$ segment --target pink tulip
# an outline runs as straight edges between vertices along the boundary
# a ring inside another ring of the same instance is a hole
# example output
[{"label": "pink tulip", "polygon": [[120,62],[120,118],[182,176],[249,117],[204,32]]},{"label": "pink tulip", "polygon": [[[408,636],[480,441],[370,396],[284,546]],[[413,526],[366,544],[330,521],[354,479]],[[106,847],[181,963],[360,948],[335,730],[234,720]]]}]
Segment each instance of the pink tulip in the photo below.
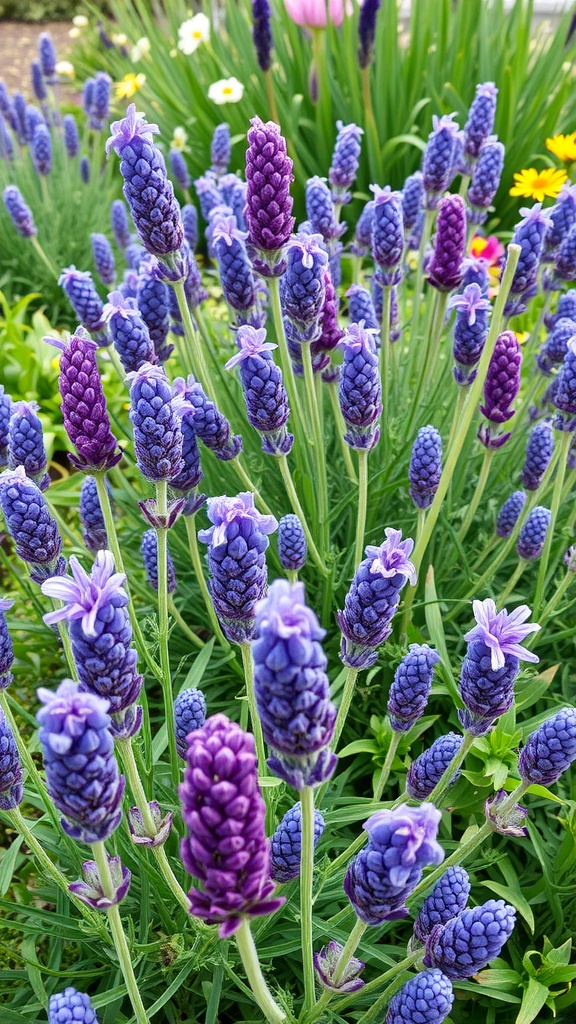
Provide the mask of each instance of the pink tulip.
[{"label": "pink tulip", "polygon": [[336,27],[340,27],[343,21],[345,13],[349,16],[352,12],[352,7],[350,3],[343,0],[284,0],[287,13],[296,24],[302,27],[318,29],[326,27],[329,13],[329,19]]}]

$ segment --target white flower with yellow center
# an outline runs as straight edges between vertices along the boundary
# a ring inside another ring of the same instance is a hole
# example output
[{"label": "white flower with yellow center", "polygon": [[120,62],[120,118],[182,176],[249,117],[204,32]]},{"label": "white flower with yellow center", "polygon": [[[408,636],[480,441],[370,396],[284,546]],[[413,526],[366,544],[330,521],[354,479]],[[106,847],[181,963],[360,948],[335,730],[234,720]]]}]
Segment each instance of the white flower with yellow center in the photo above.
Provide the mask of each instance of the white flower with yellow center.
[{"label": "white flower with yellow center", "polygon": [[151,44],[148,37],[141,37],[132,48],[130,56],[133,63],[136,63],[148,55],[151,49]]},{"label": "white flower with yellow center", "polygon": [[71,62],[67,61],[60,61],[56,63],[55,70],[57,75],[62,77],[66,77],[71,79],[75,77],[75,70],[74,66]]},{"label": "white flower with yellow center", "polygon": [[125,33],[114,33],[111,38],[114,44],[120,47],[126,46],[128,39]]},{"label": "white flower with yellow center", "polygon": [[70,29],[68,33],[69,37],[73,39],[78,38],[80,37],[81,33],[81,29],[75,26]]},{"label": "white flower with yellow center", "polygon": [[185,55],[190,55],[199,47],[202,42],[206,42],[210,36],[210,22],[207,16],[203,13],[199,13],[181,24],[178,30],[178,47]]},{"label": "white flower with yellow center", "polygon": [[72,22],[75,27],[82,28],[86,27],[88,24],[88,18],[84,15],[78,15],[72,18]]},{"label": "white flower with yellow center", "polygon": [[187,148],[188,134],[184,128],[178,125],[174,130],[171,146],[171,148],[183,151]]},{"label": "white flower with yellow center", "polygon": [[208,98],[217,105],[222,105],[228,103],[237,103],[242,99],[244,92],[244,85],[234,77],[220,80],[211,85],[208,90]]}]

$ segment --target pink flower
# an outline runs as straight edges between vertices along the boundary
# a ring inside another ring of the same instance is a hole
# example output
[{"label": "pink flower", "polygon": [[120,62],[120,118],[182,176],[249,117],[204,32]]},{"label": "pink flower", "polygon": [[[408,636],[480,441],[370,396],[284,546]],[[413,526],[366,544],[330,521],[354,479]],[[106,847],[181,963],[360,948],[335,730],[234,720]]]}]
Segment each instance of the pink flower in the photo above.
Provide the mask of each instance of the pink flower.
[{"label": "pink flower", "polygon": [[345,15],[350,16],[352,12],[352,4],[348,1],[345,5],[344,0],[284,0],[287,12],[291,18],[297,25],[308,28],[326,28],[328,17],[336,27],[340,27]]}]

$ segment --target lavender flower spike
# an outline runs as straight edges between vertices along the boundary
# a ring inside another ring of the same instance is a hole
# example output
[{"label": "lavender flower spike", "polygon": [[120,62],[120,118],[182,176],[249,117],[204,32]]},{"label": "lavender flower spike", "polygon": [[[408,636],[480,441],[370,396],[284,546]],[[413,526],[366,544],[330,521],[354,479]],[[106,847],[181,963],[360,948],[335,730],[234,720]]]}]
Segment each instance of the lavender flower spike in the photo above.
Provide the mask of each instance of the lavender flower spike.
[{"label": "lavender flower spike", "polygon": [[177,751],[180,757],[185,760],[188,748],[187,739],[189,734],[199,729],[204,725],[206,718],[206,703],[204,695],[201,690],[193,688],[183,689],[178,695],[174,703],[174,720]]},{"label": "lavender flower spike", "polygon": [[253,117],[247,134],[246,173],[247,188],[245,215],[254,267],[263,276],[279,276],[284,270],[282,251],[292,232],[294,219],[291,215],[293,201],[290,195],[290,185],[293,179],[291,159],[287,156],[286,143],[277,124],[270,121],[264,124],[259,117]]},{"label": "lavender flower spike", "polygon": [[82,692],[78,684],[65,679],[55,692],[40,688],[37,692],[43,706],[36,716],[40,726],[39,738],[43,749],[48,792],[53,802],[63,815],[62,826],[71,837],[86,843],[100,842],[108,838],[119,825],[122,815],[121,803],[125,784],[124,777],[120,776],[114,752],[114,740],[110,729],[109,702],[89,692]]},{"label": "lavender flower spike", "polygon": [[12,400],[10,395],[6,393],[4,385],[0,385],[0,467],[6,466],[8,458],[9,426],[12,407]]},{"label": "lavender flower spike", "polygon": [[571,337],[567,344],[567,350],[563,365],[556,379],[553,396],[553,404],[559,411],[554,424],[556,428],[565,431],[574,431],[576,423],[576,337]]},{"label": "lavender flower spike", "polygon": [[44,176],[50,173],[52,168],[52,139],[48,126],[42,121],[35,126],[30,146],[30,152],[33,164],[37,172]]},{"label": "lavender flower spike", "polygon": [[[271,853],[271,876],[275,882],[284,883],[298,877],[300,873],[302,829],[301,824],[301,805],[299,801],[285,814],[276,829],[270,841]],[[319,809],[314,810],[314,849],[317,845],[325,829],[324,819]]]},{"label": "lavender flower spike", "polygon": [[233,216],[227,216],[218,221],[212,235],[212,245],[219,267],[224,298],[232,308],[242,315],[237,318],[242,323],[251,323],[260,318],[256,309],[257,294],[253,272],[248,257],[245,244],[245,233],[240,231]]},{"label": "lavender flower spike", "polygon": [[96,271],[101,281],[106,285],[112,285],[116,278],[114,255],[110,244],[105,235],[98,233],[93,233],[91,236],[92,249]]},{"label": "lavender flower spike", "polygon": [[64,572],[65,560],[61,555],[62,542],[56,521],[52,516],[43,496],[35,483],[26,477],[23,467],[18,467],[15,471],[5,470],[0,476],[0,503],[8,531],[14,540],[18,556],[30,566],[30,576],[37,583]]},{"label": "lavender flower spike", "polygon": [[377,422],[382,409],[381,400],[381,384],[373,329],[366,329],[362,321],[358,324],[351,324],[339,343],[344,352],[343,364],[339,387],[339,400],[344,420],[348,429],[343,438],[350,447],[369,450],[375,446],[380,436],[380,429]]},{"label": "lavender flower spike", "polygon": [[307,236],[301,236],[288,246],[286,253],[286,270],[281,283],[281,298],[288,339],[291,349],[297,360],[301,362],[300,345],[317,340],[321,332],[321,324],[320,319],[325,299],[325,288],[324,279],[328,258],[320,235],[312,234]]},{"label": "lavender flower spike", "polygon": [[326,670],[327,660],[320,642],[325,634],[314,613],[306,604],[303,584],[276,580],[271,585],[267,595],[256,607],[255,640],[252,647],[256,701],[264,737],[272,752],[268,765],[273,772],[297,790],[321,784],[331,776],[336,764],[336,756],[328,749],[334,732],[337,709],[330,699],[330,688]]},{"label": "lavender flower spike", "polygon": [[110,208],[110,219],[115,241],[118,248],[125,250],[130,242],[130,230],[126,206],[122,200],[118,199],[113,201]]},{"label": "lavender flower spike", "polygon": [[267,580],[267,571],[265,553],[269,545],[268,536],[276,530],[277,522],[274,517],[261,515],[255,507],[253,493],[242,492],[236,497],[223,496],[209,499],[207,505],[208,518],[213,525],[209,529],[198,531],[199,540],[209,546],[208,563],[211,577],[209,587],[215,609],[227,639],[238,644],[249,642],[254,636],[256,603],[264,596]]},{"label": "lavender flower spike", "polygon": [[409,468],[410,496],[418,509],[425,510],[431,506],[442,476],[442,442],[440,434],[435,427],[429,425],[419,429],[417,436],[412,449]]},{"label": "lavender flower spike", "polygon": [[138,371],[144,363],[155,364],[157,360],[155,349],[146,324],[137,308],[133,299],[125,299],[120,291],[112,291],[108,297],[109,301],[103,308],[102,318],[109,326],[110,334],[115,348],[118,353],[124,370],[129,373]]},{"label": "lavender flower spike", "polygon": [[185,502],[181,512],[185,515],[193,515],[204,503],[206,496],[197,492],[198,486],[203,476],[194,420],[193,407],[181,414],[181,426],[183,442],[182,451],[183,467],[178,475],[169,479],[169,489],[172,494],[184,497]]},{"label": "lavender flower spike", "polygon": [[211,144],[211,171],[218,177],[223,176],[227,171],[231,156],[231,147],[230,126],[225,122],[216,126],[213,133]]},{"label": "lavender flower spike", "polygon": [[290,412],[286,390],[283,382],[281,370],[275,365],[271,352],[277,345],[266,341],[266,328],[257,329],[248,325],[239,327],[236,338],[239,350],[225,365],[225,369],[231,369],[238,364],[240,368],[240,379],[243,387],[249,421],[262,436],[262,449],[269,454],[276,455],[288,454],[292,447],[294,437],[286,432],[286,425]]},{"label": "lavender flower spike", "polygon": [[138,466],[145,477],[151,481],[166,480],[177,476],[183,467],[182,453],[183,439],[179,416],[174,408],[172,391],[164,370],[149,363],[144,363],[132,377],[130,395],[131,403],[130,418],[133,424],[135,452]]},{"label": "lavender flower spike", "polygon": [[365,550],[366,557],[359,565],[346,598],[344,610],[338,612],[337,619],[343,635],[341,644],[340,657],[345,665],[359,669],[371,667],[377,659],[376,648],[386,640],[391,632],[391,622],[400,601],[400,591],[408,580],[414,585],[417,578],[415,566],[408,560],[415,544],[412,539],[402,540],[402,532],[391,528],[385,528],[385,540],[380,547],[368,546]]},{"label": "lavender flower spike", "polygon": [[482,355],[488,332],[488,319],[491,313],[491,303],[485,296],[477,283],[471,283],[466,286],[461,293],[451,297],[448,301],[447,310],[457,309],[454,331],[453,355],[455,360],[454,375],[457,384],[467,386],[473,382],[476,376],[476,367]]},{"label": "lavender flower spike", "polygon": [[48,1009],[48,1024],[98,1024],[97,1016],[93,1009],[89,996],[81,993],[72,987],[68,987],[62,992],[51,996]]},{"label": "lavender flower spike", "polygon": [[534,426],[528,438],[525,461],[522,471],[522,485],[529,490],[537,490],[541,483],[554,451],[554,435],[551,423],[546,420]]},{"label": "lavender flower spike", "polygon": [[393,730],[399,732],[408,732],[423,713],[428,700],[435,666],[441,659],[438,653],[426,644],[411,644],[408,651],[397,668],[390,691],[387,708],[388,714]]},{"label": "lavender flower spike", "polygon": [[403,221],[405,233],[405,241],[408,242],[409,234],[416,226],[421,216],[424,192],[422,172],[418,171],[406,179],[401,192],[402,200]]},{"label": "lavender flower spike", "polygon": [[[412,763],[408,771],[406,783],[406,791],[414,799],[422,801],[428,798],[462,746],[463,738],[461,734],[451,732],[438,738],[431,747],[423,751]],[[460,776],[460,770],[452,778],[451,784],[455,783]]]},{"label": "lavender flower spike", "polygon": [[[148,582],[152,588],[158,591],[159,582],[158,573],[158,539],[156,530],[150,529],[143,534],[140,547],[140,550]],[[168,593],[172,593],[176,588],[176,576],[173,562],[169,550],[167,552],[167,589]]]},{"label": "lavender flower spike", "polygon": [[189,833],[181,842],[181,856],[186,870],[203,883],[203,889],[192,888],[189,895],[191,913],[202,918],[209,924],[218,924],[220,938],[228,938],[238,929],[244,919],[272,913],[282,905],[284,897],[272,897],[274,886],[270,878],[269,848],[265,832],[265,804],[259,789],[253,737],[219,713],[209,718],[203,727],[191,733],[186,756],[187,764],[183,782],[179,788],[183,817]]},{"label": "lavender flower spike", "polygon": [[301,522],[298,516],[294,514],[288,514],[281,518],[278,525],[278,555],[281,565],[289,573],[298,571],[306,564],[307,554],[307,543]]},{"label": "lavender flower spike", "polygon": [[426,196],[426,205],[429,210],[435,209],[443,192],[447,189],[451,178],[453,154],[458,126],[453,119],[455,115],[451,114],[441,117],[433,116],[433,130],[428,139],[422,162],[423,185]]},{"label": "lavender flower spike", "polygon": [[509,439],[510,432],[494,436],[491,424],[498,425],[505,423],[514,416],[515,412],[510,407],[520,388],[520,370],[522,355],[516,334],[512,331],[504,331],[498,336],[488,369],[484,387],[484,404],[480,406],[480,410],[489,423],[480,427],[478,435],[485,447],[499,448]]},{"label": "lavender flower spike", "polygon": [[520,531],[516,548],[518,556],[528,561],[534,561],[540,557],[545,543],[551,519],[551,511],[543,506],[535,506],[530,512]]},{"label": "lavender flower spike", "polygon": [[169,154],[170,166],[173,175],[180,187],[185,192],[191,187],[191,179],[183,153],[178,149],[171,149]]},{"label": "lavender flower spike", "polygon": [[431,969],[419,974],[407,981],[390,1002],[384,1024],[442,1024],[450,1012],[454,998],[451,981],[438,969]]},{"label": "lavender flower spike", "polygon": [[344,205],[350,202],[351,196],[350,190],[354,183],[358,171],[361,146],[361,137],[364,133],[363,129],[352,123],[345,126],[342,121],[337,121],[336,125],[338,132],[332,157],[332,161],[329,171],[329,180],[332,187],[334,202],[338,205]]},{"label": "lavender flower spike", "polygon": [[473,224],[483,224],[487,218],[487,211],[492,204],[499,186],[504,162],[505,149],[503,145],[494,136],[482,146],[478,160],[472,172],[472,181],[466,197],[469,209],[468,214],[469,222]]},{"label": "lavender flower spike", "polygon": [[105,523],[98,495],[96,482],[94,476],[86,476],[82,484],[80,492],[79,512],[84,543],[88,551],[95,554],[99,551],[108,548],[108,541]]},{"label": "lavender flower spike", "polygon": [[515,491],[506,500],[499,511],[495,528],[496,533],[499,537],[506,538],[511,536],[526,501],[526,495],[524,491]]},{"label": "lavender flower spike", "polygon": [[[77,468],[86,471],[98,472],[109,469],[116,465],[122,457],[117,441],[112,433],[96,356],[97,346],[82,328],[78,328],[63,349],[60,361],[59,388],[62,400],[62,411],[65,429],[72,443],[76,447],[77,455],[69,458]],[[48,339],[52,344],[54,339]]]},{"label": "lavender flower spike", "polygon": [[520,777],[524,783],[549,786],[555,783],[568,768],[576,757],[576,708],[565,708],[546,720],[537,730],[530,734],[520,753],[519,764]]},{"label": "lavender flower spike", "polygon": [[436,925],[427,939],[424,966],[439,968],[450,979],[469,978],[476,974],[498,955],[514,929],[516,917],[514,908],[501,900],[489,900],[483,905],[473,908],[466,909],[443,925]]},{"label": "lavender flower spike", "polygon": [[428,279],[431,285],[441,291],[450,291],[460,284],[462,277],[462,265],[466,248],[466,210],[463,198],[458,195],[449,195],[439,201],[434,250],[428,269]]},{"label": "lavender flower spike", "polygon": [[22,237],[29,238],[37,234],[37,229],[35,225],[32,212],[23,198],[19,189],[14,185],[9,185],[4,189],[3,196],[4,204],[9,215],[16,230]]},{"label": "lavender flower spike", "polygon": [[476,86],[476,95],[470,107],[467,121],[464,128],[465,148],[466,154],[474,159],[478,158],[481,153],[484,143],[493,132],[496,108],[496,98],[499,91],[491,81]]},{"label": "lavender flower spike", "polygon": [[57,57],[53,41],[49,33],[44,32],[39,36],[38,49],[40,62],[42,73],[48,84],[55,84],[57,81],[56,69]]},{"label": "lavender flower spike", "polygon": [[240,435],[231,435],[230,423],[226,418],[217,408],[213,401],[207,397],[200,383],[190,374],[185,382],[183,378],[176,378],[174,385],[175,392],[189,402],[193,409],[195,433],[200,441],[216,455],[221,461],[227,461],[236,457],[242,451],[242,439]]},{"label": "lavender flower spike", "polygon": [[37,483],[41,490],[45,490],[49,485],[50,479],[46,471],[48,466],[41,421],[37,415],[38,403],[33,402],[17,402],[12,404],[8,435],[8,469],[15,470],[19,466],[23,467],[27,477]]},{"label": "lavender flower spike", "polygon": [[21,803],[23,795],[23,781],[21,765],[18,750],[12,729],[0,707],[0,810],[5,811],[14,810]]},{"label": "lavender flower spike", "polygon": [[141,262],[137,284],[136,305],[147,328],[154,347],[155,354],[158,362],[165,363],[173,351],[174,345],[166,343],[170,327],[168,287],[161,278],[161,272],[154,257],[149,257]]},{"label": "lavender flower spike", "polygon": [[6,618],[6,612],[10,610],[13,606],[14,602],[8,599],[0,599],[0,691],[5,689],[10,685],[12,678],[11,669],[14,659],[12,640],[8,628]]},{"label": "lavender flower spike", "polygon": [[79,320],[88,331],[96,336],[100,343],[109,344],[109,339],[104,340],[105,335],[104,322],[102,318],[103,304],[95,288],[90,272],[79,271],[72,265],[62,271],[58,282],[62,287]]},{"label": "lavender flower spike", "polygon": [[511,241],[521,247],[521,252],[510,290],[510,295],[506,304],[504,312],[505,316],[519,315],[527,309],[527,301],[536,294],[538,269],[543,252],[545,235],[550,225],[550,220],[546,212],[542,212],[541,205],[537,203],[530,209],[521,207],[520,212],[523,218],[516,227]]},{"label": "lavender flower spike", "polygon": [[373,58],[377,15],[381,4],[381,0],[365,0],[360,10],[358,28],[359,45],[357,54],[359,66],[363,70],[369,66]]},{"label": "lavender flower spike", "polygon": [[461,866],[452,866],[447,869],[424,902],[414,926],[414,934],[423,943],[435,926],[445,924],[465,909],[470,894],[471,886],[467,872]]},{"label": "lavender flower spike", "polygon": [[402,197],[400,192],[393,192],[388,185],[384,189],[372,184],[371,189],[374,195],[374,206],[372,222],[372,255],[377,266],[376,279],[381,286],[391,286],[399,283],[402,276],[401,262],[404,248],[404,231]]},{"label": "lavender flower spike", "polygon": [[271,64],[271,52],[273,45],[273,41],[270,24],[271,16],[271,12],[269,0],[253,0],[252,4],[253,24],[253,38],[257,59],[260,69],[264,72],[269,71]]},{"label": "lavender flower spike", "polygon": [[404,917],[409,912],[405,902],[421,879],[423,868],[428,865],[442,863],[445,855],[436,838],[441,812],[428,802],[416,807],[410,807],[404,804],[392,810],[378,811],[365,822],[363,827],[368,833],[368,844],[349,865],[344,881],[344,890],[359,918],[366,924],[374,927],[384,922]]},{"label": "lavender flower spike", "polygon": [[70,159],[74,158],[79,154],[80,144],[76,122],[73,115],[68,114],[63,117],[62,122],[64,137],[64,141],[67,154]]}]

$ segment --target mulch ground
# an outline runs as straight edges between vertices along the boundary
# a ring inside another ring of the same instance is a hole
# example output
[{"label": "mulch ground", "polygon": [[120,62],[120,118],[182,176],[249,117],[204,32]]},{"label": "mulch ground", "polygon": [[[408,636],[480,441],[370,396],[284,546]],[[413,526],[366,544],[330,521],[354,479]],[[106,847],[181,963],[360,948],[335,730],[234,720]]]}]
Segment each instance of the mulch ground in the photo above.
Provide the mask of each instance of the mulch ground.
[{"label": "mulch ground", "polygon": [[[1,21],[0,26],[0,79],[4,80],[10,92],[22,91],[30,102],[35,102],[30,79],[30,64],[37,56],[38,38],[42,32],[49,32],[54,42],[59,59],[69,59],[71,41],[68,34],[71,27],[71,21],[36,24],[21,22]],[[63,99],[74,102],[79,95],[73,86],[61,88],[60,93]]]}]

